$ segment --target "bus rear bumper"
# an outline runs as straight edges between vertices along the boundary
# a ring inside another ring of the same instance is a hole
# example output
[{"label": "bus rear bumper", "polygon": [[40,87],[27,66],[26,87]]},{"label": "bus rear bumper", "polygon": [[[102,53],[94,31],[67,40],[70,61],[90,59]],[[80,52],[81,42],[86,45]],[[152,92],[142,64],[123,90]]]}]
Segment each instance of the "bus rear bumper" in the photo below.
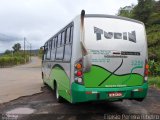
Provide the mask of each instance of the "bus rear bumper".
[{"label": "bus rear bumper", "polygon": [[[125,99],[141,100],[145,98],[147,94],[148,88],[148,83],[145,83],[141,86],[124,87],[118,88],[85,88],[85,86],[75,83],[72,83],[71,91],[72,99],[72,103],[82,102],[93,101],[105,100],[110,101],[117,101]],[[122,96],[118,97],[109,97],[109,93],[112,92],[121,92],[122,94]]]}]

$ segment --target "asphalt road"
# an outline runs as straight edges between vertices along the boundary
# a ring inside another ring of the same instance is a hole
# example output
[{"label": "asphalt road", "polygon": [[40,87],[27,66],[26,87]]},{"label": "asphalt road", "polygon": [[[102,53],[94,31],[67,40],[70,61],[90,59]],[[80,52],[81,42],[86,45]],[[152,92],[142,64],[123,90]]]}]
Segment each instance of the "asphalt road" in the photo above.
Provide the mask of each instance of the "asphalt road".
[{"label": "asphalt road", "polygon": [[17,114],[19,113],[18,118],[22,120],[51,120],[49,119],[58,120],[102,120],[106,118],[110,118],[112,120],[116,120],[111,118],[111,115],[117,115],[117,120],[118,120],[118,115],[122,120],[122,117],[129,115],[137,115],[137,117],[140,115],[146,115],[150,116],[154,114],[154,119],[151,120],[158,120],[160,119],[160,115],[156,116],[158,114],[160,114],[160,91],[155,89],[156,88],[150,88],[148,94],[147,98],[142,102],[133,101],[127,100],[122,101],[124,102],[91,102],[75,104],[71,104],[65,101],[62,103],[57,103],[56,99],[54,95],[51,90],[47,87],[42,87],[42,93],[40,93],[33,95],[19,98],[10,102],[6,103],[0,105],[0,113]]},{"label": "asphalt road", "polygon": [[[122,119],[126,120],[131,119],[145,119],[145,118],[153,120],[159,120],[160,118],[160,90],[158,90],[154,88],[150,88],[148,92],[147,98],[142,102],[133,101],[127,100],[125,100],[121,102],[90,102],[74,104],[71,104],[66,101],[62,103],[57,103],[56,99],[52,91],[47,86],[43,86],[41,82],[42,82],[41,78],[37,77],[35,80],[39,82],[35,83],[31,80],[29,79],[33,78],[27,75],[26,74],[25,79],[27,79],[31,84],[30,83],[30,88],[37,89],[36,91],[31,90],[33,94],[34,91],[36,94],[24,96],[14,100],[0,104],[0,113],[3,113],[0,115],[0,119],[10,118],[16,120],[71,120],[101,120],[105,119],[116,120]],[[23,69],[28,70],[34,74],[39,74],[40,72],[40,68],[36,65],[34,64],[37,64],[37,58],[35,58],[32,63],[22,67],[14,68],[12,69],[19,69],[22,73],[27,71],[23,71]],[[14,91],[11,92],[14,94]],[[24,86],[24,90],[26,86]],[[37,93],[38,91],[41,93]]]}]

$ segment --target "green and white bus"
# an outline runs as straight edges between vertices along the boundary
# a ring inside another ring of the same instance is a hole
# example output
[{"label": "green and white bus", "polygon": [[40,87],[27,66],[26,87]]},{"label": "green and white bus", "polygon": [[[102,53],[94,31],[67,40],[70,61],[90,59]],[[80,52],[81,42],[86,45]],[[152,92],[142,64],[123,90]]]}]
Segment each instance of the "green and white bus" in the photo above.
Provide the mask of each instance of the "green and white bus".
[{"label": "green and white bus", "polygon": [[109,15],[93,14],[85,14],[84,10],[67,25],[58,32],[45,43],[44,48],[44,54],[42,58],[42,74],[43,82],[52,88],[54,92],[59,103],[63,98],[72,103],[91,101],[99,101],[103,100],[110,101],[120,101],[126,99],[141,101],[146,97],[148,88],[147,78],[148,74],[148,67],[147,63],[148,59],[147,42],[146,37],[145,28],[143,23],[139,21],[123,17]]}]

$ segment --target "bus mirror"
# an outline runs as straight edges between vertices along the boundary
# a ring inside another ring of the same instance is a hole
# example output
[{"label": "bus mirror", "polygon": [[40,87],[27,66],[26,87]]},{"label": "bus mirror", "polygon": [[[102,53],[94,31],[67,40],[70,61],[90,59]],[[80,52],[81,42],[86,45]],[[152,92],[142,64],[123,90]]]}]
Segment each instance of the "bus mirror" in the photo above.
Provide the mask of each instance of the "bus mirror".
[{"label": "bus mirror", "polygon": [[44,50],[44,46],[41,46],[40,49],[43,50]]},{"label": "bus mirror", "polygon": [[91,61],[91,56],[92,55],[88,54],[84,56],[83,57],[83,72],[89,72],[92,64]]},{"label": "bus mirror", "polygon": [[43,45],[42,47],[41,45],[40,49],[44,54],[45,49]]}]

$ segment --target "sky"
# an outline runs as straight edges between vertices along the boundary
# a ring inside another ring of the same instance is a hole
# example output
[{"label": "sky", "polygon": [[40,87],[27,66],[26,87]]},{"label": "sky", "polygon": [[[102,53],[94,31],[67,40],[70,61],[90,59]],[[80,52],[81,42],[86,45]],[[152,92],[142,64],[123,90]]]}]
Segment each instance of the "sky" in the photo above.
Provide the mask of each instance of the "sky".
[{"label": "sky", "polygon": [[26,48],[29,48],[29,43],[33,44],[32,45],[32,49],[37,49],[45,43],[45,41],[55,34],[58,31],[70,22],[76,15],[80,14],[81,10],[84,9],[87,15],[88,14],[105,14],[116,15],[118,12],[119,8],[133,4],[137,4],[137,0],[0,0],[0,53],[3,52],[7,49],[8,49],[12,50],[12,46],[16,43],[20,43],[23,50],[23,42],[24,36],[28,42],[26,44]]}]

